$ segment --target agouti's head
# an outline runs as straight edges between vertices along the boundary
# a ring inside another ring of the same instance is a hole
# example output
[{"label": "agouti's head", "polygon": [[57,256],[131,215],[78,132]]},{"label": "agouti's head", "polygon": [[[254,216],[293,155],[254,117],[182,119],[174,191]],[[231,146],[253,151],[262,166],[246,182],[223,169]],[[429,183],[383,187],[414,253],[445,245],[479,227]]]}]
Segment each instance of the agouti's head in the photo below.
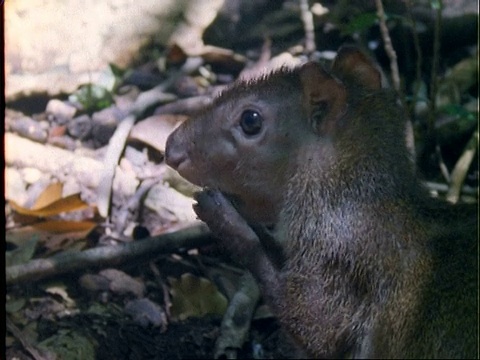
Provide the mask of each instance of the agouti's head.
[{"label": "agouti's head", "polygon": [[166,162],[188,180],[195,184],[218,189],[237,200],[239,209],[247,219],[262,223],[274,223],[279,213],[289,177],[299,159],[299,152],[310,144],[318,144],[319,140],[327,144],[341,125],[341,119],[347,109],[347,88],[342,81],[366,87],[380,87],[380,74],[364,55],[352,48],[341,49],[331,71],[339,77],[329,74],[319,64],[311,62],[295,69],[282,69],[256,80],[236,83],[223,93],[209,106],[200,113],[185,122],[169,136],[166,147]]}]

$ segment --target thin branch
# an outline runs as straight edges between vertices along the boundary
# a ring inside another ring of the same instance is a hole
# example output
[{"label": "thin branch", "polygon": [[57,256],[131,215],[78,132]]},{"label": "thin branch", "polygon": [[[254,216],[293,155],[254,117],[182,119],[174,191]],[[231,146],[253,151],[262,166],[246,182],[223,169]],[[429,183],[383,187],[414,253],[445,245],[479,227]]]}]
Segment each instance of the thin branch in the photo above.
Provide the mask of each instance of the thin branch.
[{"label": "thin branch", "polygon": [[438,83],[437,79],[438,65],[439,61],[440,43],[440,34],[442,23],[442,16],[443,4],[442,0],[434,0],[439,2],[436,10],[435,19],[434,32],[433,55],[431,72],[430,89],[430,95],[428,125],[428,133],[432,135],[435,130],[435,119],[437,110],[436,107],[436,99]]},{"label": "thin branch", "polygon": [[[444,183],[433,182],[429,181],[425,181],[424,184],[430,191],[434,191],[440,193],[447,193],[449,189],[448,185]],[[461,189],[461,195],[467,197],[477,198],[479,194],[478,188],[475,188],[467,185],[463,185]]]},{"label": "thin branch", "polygon": [[[402,106],[406,107],[401,89],[400,78],[397,59],[397,55],[392,43],[388,28],[386,22],[386,18],[382,1],[380,0],[376,0],[377,15],[379,19],[379,24],[383,40],[386,53],[390,60],[390,66],[391,76],[394,88],[397,93],[399,101],[401,102]],[[407,146],[413,158],[415,158],[415,146],[413,126],[410,119],[406,122],[405,137]]]},{"label": "thin branch", "polygon": [[384,43],[385,50],[390,60],[390,67],[392,80],[394,88],[400,96],[400,79],[397,60],[397,56],[392,44],[388,29],[386,22],[386,18],[384,10],[382,0],[375,0],[377,10],[377,14],[379,18],[379,24],[382,36]]},{"label": "thin branch", "polygon": [[26,336],[11,320],[9,316],[6,316],[6,328],[21,344],[26,351],[32,356],[34,360],[51,360],[53,357],[51,353],[46,353],[44,350],[44,353],[34,345],[31,343],[30,338],[32,336]]},{"label": "thin branch", "polygon": [[201,223],[196,223],[188,227],[178,231],[119,245],[100,247],[78,252],[65,252],[46,259],[38,259],[32,260],[25,264],[11,266],[6,268],[6,284],[11,285],[16,284],[21,282],[34,281],[52,276],[80,270],[83,271],[87,268],[97,268],[120,264],[120,263],[144,261],[155,257],[161,254],[170,253],[182,248],[194,248],[208,244],[212,241],[210,232],[205,224]]},{"label": "thin branch", "polygon": [[417,28],[416,21],[412,13],[412,5],[411,0],[406,0],[408,18],[411,23],[412,29],[412,34],[413,40],[416,56],[416,76],[415,74],[416,81],[415,86],[413,90],[413,94],[411,103],[409,113],[413,115],[414,113],[415,106],[417,102],[421,84],[421,66],[423,59],[423,57],[420,45],[419,38],[416,28]]},{"label": "thin branch", "polygon": [[472,162],[478,147],[479,137],[479,132],[478,128],[473,134],[471,138],[467,144],[463,153],[457,162],[451,174],[451,180],[449,189],[446,198],[448,202],[456,203],[459,199],[461,190],[469,168],[471,163]]},{"label": "thin branch", "polygon": [[243,347],[248,335],[251,325],[251,321],[258,302],[260,298],[260,291],[256,281],[250,273],[245,273],[241,281],[241,287],[235,294],[230,302],[227,310],[223,318],[221,326],[221,334],[218,338],[215,345],[215,359],[224,358],[236,358],[236,352]]},{"label": "thin branch", "polygon": [[134,195],[127,200],[125,204],[123,204],[118,212],[118,216],[115,222],[116,227],[115,230],[117,236],[123,233],[127,224],[131,221],[136,221],[138,216],[139,210],[141,207],[141,202],[144,198],[147,192],[156,184],[161,181],[160,178],[152,178],[143,180]]},{"label": "thin branch", "polygon": [[100,215],[105,218],[109,215],[111,197],[113,189],[113,182],[115,175],[115,171],[120,158],[124,150],[127,139],[131,129],[134,125],[136,120],[135,116],[126,116],[118,125],[114,133],[109,142],[105,156],[102,172],[99,184],[97,188],[97,207]]},{"label": "thin branch", "polygon": [[203,61],[201,58],[189,58],[181,68],[175,72],[161,84],[139,95],[134,104],[120,123],[109,141],[102,171],[101,178],[97,191],[97,206],[99,214],[104,218],[108,217],[110,210],[110,202],[112,194],[116,167],[125,148],[125,144],[129,134],[136,121],[143,116],[147,108],[159,103],[167,96],[165,93],[182,75],[191,73],[200,67]]},{"label": "thin branch", "polygon": [[309,8],[308,0],[300,0],[300,8],[302,21],[304,26],[305,34],[305,53],[310,56],[316,50],[315,39],[314,28],[313,15]]}]

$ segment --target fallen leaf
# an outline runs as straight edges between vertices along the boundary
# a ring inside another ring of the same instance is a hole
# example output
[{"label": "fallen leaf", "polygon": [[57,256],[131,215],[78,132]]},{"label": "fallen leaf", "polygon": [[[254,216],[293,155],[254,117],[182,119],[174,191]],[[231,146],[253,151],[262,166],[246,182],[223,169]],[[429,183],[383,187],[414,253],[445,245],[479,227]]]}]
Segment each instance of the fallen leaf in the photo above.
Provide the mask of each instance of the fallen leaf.
[{"label": "fallen leaf", "polygon": [[11,251],[6,251],[5,256],[5,262],[7,267],[15,265],[23,264],[30,260],[35,252],[38,241],[38,236],[35,236],[21,246]]},{"label": "fallen leaf", "polygon": [[78,359],[91,360],[95,359],[95,346],[92,339],[89,339],[80,333],[75,331],[67,330],[60,330],[54,335],[39,343],[38,346],[42,349],[53,352],[57,357],[57,359]]},{"label": "fallen leaf", "polygon": [[9,229],[5,235],[7,242],[15,245],[18,247],[22,246],[33,238],[37,236],[40,242],[44,241],[50,234],[39,231],[31,226],[23,226],[25,227]]},{"label": "fallen leaf", "polygon": [[[85,248],[88,242],[87,238],[89,233],[97,225],[92,222],[53,221],[48,220],[44,222],[38,222],[37,224],[16,229],[9,230],[6,234],[6,241],[19,247],[23,246],[33,237],[38,238],[38,243],[48,251],[42,253],[42,257],[56,252],[60,250],[77,250]],[[45,224],[43,228],[41,224]]]},{"label": "fallen leaf", "polygon": [[67,234],[54,234],[49,237],[43,244],[46,249],[46,251],[41,255],[46,257],[54,254],[61,251],[82,251],[88,247],[88,243],[85,237],[80,237],[76,235],[78,233],[69,233]]},{"label": "fallen leaf", "polygon": [[211,281],[205,278],[198,277],[189,273],[184,273],[180,279],[168,278],[171,285],[172,303],[171,313],[173,317],[180,320],[184,320],[189,317],[200,317],[209,314],[215,314],[222,315],[225,313],[228,303],[226,298]]},{"label": "fallen leaf", "polygon": [[84,209],[90,206],[80,198],[80,194],[73,194],[66,197],[60,199],[41,208],[35,209],[30,209],[23,207],[19,205],[13,201],[8,201],[13,210],[23,215],[26,215],[40,217],[47,217],[57,215],[63,212],[66,212]]},{"label": "fallen leaf", "polygon": [[189,117],[182,115],[160,114],[162,115],[154,115],[143,120],[137,123],[132,129],[129,137],[143,142],[153,147],[163,153],[165,152],[165,146],[168,136],[184,121]]},{"label": "fallen leaf", "polygon": [[191,198],[184,195],[172,188],[160,183],[153,186],[148,193],[144,201],[144,206],[156,212],[162,220],[170,222],[185,223],[195,221],[197,217],[192,207],[194,200]]},{"label": "fallen leaf", "polygon": [[48,285],[45,289],[44,287],[45,292],[50,293],[48,294],[60,296],[66,305],[67,307],[72,308],[75,306],[75,302],[68,294],[66,290],[66,286],[64,285]]},{"label": "fallen leaf", "polygon": [[48,220],[32,224],[32,226],[40,230],[45,231],[52,233],[82,233],[77,235],[80,237],[85,237],[93,228],[97,226],[97,223],[90,221],[74,221],[52,220]]},{"label": "fallen leaf", "polygon": [[7,297],[6,304],[5,302],[5,307],[6,313],[10,314],[15,313],[22,309],[26,303],[27,302],[26,298],[20,297],[22,298],[13,298]]},{"label": "fallen leaf", "polygon": [[35,203],[31,208],[31,210],[37,210],[42,208],[62,198],[63,184],[58,182],[49,185],[44,191],[40,194]]}]

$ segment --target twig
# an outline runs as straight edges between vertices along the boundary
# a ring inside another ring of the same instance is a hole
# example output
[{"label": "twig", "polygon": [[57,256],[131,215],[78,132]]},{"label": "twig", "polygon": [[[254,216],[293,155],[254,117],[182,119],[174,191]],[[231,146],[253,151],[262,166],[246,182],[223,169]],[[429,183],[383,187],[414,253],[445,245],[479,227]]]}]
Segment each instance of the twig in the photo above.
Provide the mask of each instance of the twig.
[{"label": "twig", "polygon": [[421,66],[423,59],[418,34],[416,30],[416,21],[412,13],[412,7],[411,0],[406,0],[407,11],[408,17],[412,27],[412,34],[415,51],[417,57],[416,64],[416,76],[415,74],[416,81],[415,86],[413,90],[413,94],[411,104],[409,111],[410,114],[414,115],[414,111],[418,98],[418,94],[420,90],[421,82]]},{"label": "twig", "polygon": [[433,135],[435,130],[436,104],[437,87],[438,87],[437,75],[439,58],[440,44],[440,34],[442,22],[442,16],[443,4],[442,0],[438,0],[438,5],[435,18],[434,33],[433,55],[431,72],[430,91],[430,95],[428,125],[428,133]]},{"label": "twig", "polygon": [[443,159],[443,157],[441,151],[440,145],[436,144],[435,148],[435,152],[437,156],[438,160],[439,168],[442,175],[446,181],[446,182],[450,182],[451,180],[451,176],[448,170],[448,168]]},{"label": "twig", "polygon": [[221,336],[216,340],[214,356],[216,359],[221,358],[236,358],[236,351],[242,348],[248,334],[252,317],[260,297],[260,291],[254,278],[250,273],[246,273],[242,278],[242,284],[240,288],[235,294],[230,302],[221,324]]},{"label": "twig", "polygon": [[171,319],[171,311],[170,311],[172,303],[171,302],[170,292],[165,280],[160,271],[153,261],[152,260],[149,264],[150,269],[154,275],[155,278],[157,282],[162,289],[163,294],[164,308],[168,319]]},{"label": "twig", "polygon": [[127,224],[131,221],[136,221],[137,219],[140,206],[142,200],[147,192],[157,183],[162,180],[160,178],[152,178],[143,180],[134,195],[129,198],[125,205],[124,203],[118,213],[117,221],[115,221],[116,226],[115,230],[118,237],[123,233]]},{"label": "twig", "polygon": [[316,50],[315,39],[314,29],[313,16],[312,12],[309,9],[308,0],[300,0],[300,8],[302,21],[304,26],[305,34],[305,53],[310,56]]},{"label": "twig", "polygon": [[479,139],[479,132],[478,128],[473,134],[471,138],[467,144],[463,153],[457,162],[451,174],[451,179],[450,186],[446,198],[448,202],[455,203],[458,201],[463,184],[469,168],[472,161],[477,150]]},{"label": "twig", "polygon": [[393,84],[394,88],[400,96],[400,80],[398,67],[397,60],[397,56],[392,44],[387,25],[386,24],[386,19],[384,10],[383,5],[381,0],[375,0],[376,5],[377,9],[377,14],[379,18],[379,24],[382,36],[384,43],[384,47],[387,54],[390,60],[390,67]]},{"label": "twig", "polygon": [[105,218],[109,215],[110,203],[116,167],[125,146],[125,143],[132,128],[136,120],[135,116],[130,115],[120,122],[109,142],[102,171],[102,175],[97,190],[97,207],[100,215]]},{"label": "twig", "polygon": [[[401,103],[405,106],[400,84],[400,79],[396,52],[393,47],[386,22],[386,18],[382,1],[380,0],[376,0],[377,15],[379,19],[379,24],[383,40],[386,53],[390,60],[390,68],[393,86]],[[406,128],[405,137],[407,146],[413,158],[415,158],[415,147],[413,126],[411,120],[409,119],[406,124]]]},{"label": "twig", "polygon": [[165,98],[165,91],[171,87],[183,74],[188,74],[199,68],[202,63],[202,58],[189,58],[182,68],[174,73],[163,83],[154,88],[139,95],[126,117],[121,121],[114,134],[110,140],[105,157],[105,162],[100,183],[97,189],[97,194],[98,198],[97,205],[98,211],[101,216],[105,218],[109,215],[110,209],[110,202],[116,166],[125,147],[125,143],[127,139],[131,129],[137,120],[142,117],[147,108],[156,104]]},{"label": "twig", "polygon": [[[448,185],[444,183],[440,183],[428,181],[425,181],[424,184],[429,190],[438,192],[443,193],[447,193],[449,189]],[[461,193],[464,195],[474,197],[478,197],[479,193],[478,188],[475,188],[467,185],[463,185],[461,189]]]},{"label": "twig", "polygon": [[25,264],[11,266],[6,268],[6,284],[10,285],[22,282],[33,281],[56,275],[79,270],[83,271],[88,268],[109,266],[132,261],[139,261],[144,259],[153,258],[161,254],[170,253],[182,248],[193,248],[205,245],[211,243],[210,232],[205,224],[201,223],[195,223],[192,225],[173,233],[164,234],[129,243],[125,243],[120,245],[99,247],[79,252],[65,252],[51,257],[47,259],[38,259],[32,260]]},{"label": "twig", "polygon": [[23,332],[12,322],[8,316],[6,318],[6,326],[7,330],[11,332],[16,339],[20,342],[25,350],[32,356],[34,360],[51,360],[53,356],[50,354],[42,354],[40,350],[36,348],[31,342],[30,344],[29,337],[25,336]]}]

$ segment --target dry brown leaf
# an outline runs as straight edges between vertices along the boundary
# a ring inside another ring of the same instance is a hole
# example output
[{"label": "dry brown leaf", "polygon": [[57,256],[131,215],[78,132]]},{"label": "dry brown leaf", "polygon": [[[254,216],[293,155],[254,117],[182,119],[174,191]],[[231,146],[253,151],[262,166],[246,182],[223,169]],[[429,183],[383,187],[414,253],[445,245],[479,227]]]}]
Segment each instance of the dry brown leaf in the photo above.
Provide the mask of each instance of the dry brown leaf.
[{"label": "dry brown leaf", "polygon": [[43,257],[48,257],[59,252],[66,251],[80,251],[86,249],[88,246],[88,241],[86,237],[89,233],[85,231],[80,231],[81,232],[58,233],[60,234],[53,233],[49,233],[49,236],[43,240],[41,242],[45,250],[42,254]]},{"label": "dry brown leaf", "polygon": [[40,195],[37,199],[35,203],[31,208],[31,210],[37,210],[42,208],[62,198],[63,184],[58,182],[49,185]]},{"label": "dry brown leaf", "polygon": [[88,241],[87,237],[97,224],[87,221],[76,222],[70,221],[49,221],[39,222],[33,225],[7,231],[6,236],[7,241],[23,248],[32,238],[37,238],[39,243],[48,250],[42,255],[44,256],[64,250],[70,249],[82,249],[87,246]]},{"label": "dry brown leaf", "polygon": [[182,63],[186,60],[187,56],[186,54],[181,47],[176,44],[173,44],[168,50],[167,55],[167,59],[169,63],[174,64],[178,64]]},{"label": "dry brown leaf", "polygon": [[81,233],[80,237],[84,237],[98,224],[91,221],[72,221],[52,220],[48,220],[33,224],[31,225],[37,229],[51,233],[58,233],[56,234],[65,233]]},{"label": "dry brown leaf", "polygon": [[129,137],[143,142],[153,147],[164,154],[166,141],[171,132],[184,121],[188,118],[186,115],[180,115],[162,114],[160,115],[155,115],[147,118],[135,124],[130,133]]},{"label": "dry brown leaf", "polygon": [[200,55],[207,63],[220,64],[233,71],[239,71],[243,69],[247,61],[247,60],[244,56],[233,51],[229,49],[209,45],[203,47]]},{"label": "dry brown leaf", "polygon": [[13,210],[23,215],[26,215],[40,217],[45,217],[57,215],[63,212],[66,212],[84,209],[90,206],[80,198],[80,194],[74,194],[63,198],[62,198],[47,205],[42,208],[36,209],[29,209],[21,206],[14,201],[10,201],[9,203]]},{"label": "dry brown leaf", "polygon": [[[25,224],[32,225],[27,229],[35,229],[33,233],[38,234],[42,234],[44,246],[51,251],[65,250],[65,248],[79,247],[83,249],[84,245],[78,243],[84,242],[89,232],[93,230],[97,224],[92,221],[74,221],[50,219],[42,221],[43,218],[60,214],[61,213],[84,209],[90,206],[82,200],[79,194],[75,194],[62,198],[63,185],[59,183],[54,183],[47,187],[42,193],[37,200],[34,208],[30,209],[23,207],[12,201],[9,202],[11,207],[16,213],[16,221]],[[29,231],[25,232],[28,236]]]}]

